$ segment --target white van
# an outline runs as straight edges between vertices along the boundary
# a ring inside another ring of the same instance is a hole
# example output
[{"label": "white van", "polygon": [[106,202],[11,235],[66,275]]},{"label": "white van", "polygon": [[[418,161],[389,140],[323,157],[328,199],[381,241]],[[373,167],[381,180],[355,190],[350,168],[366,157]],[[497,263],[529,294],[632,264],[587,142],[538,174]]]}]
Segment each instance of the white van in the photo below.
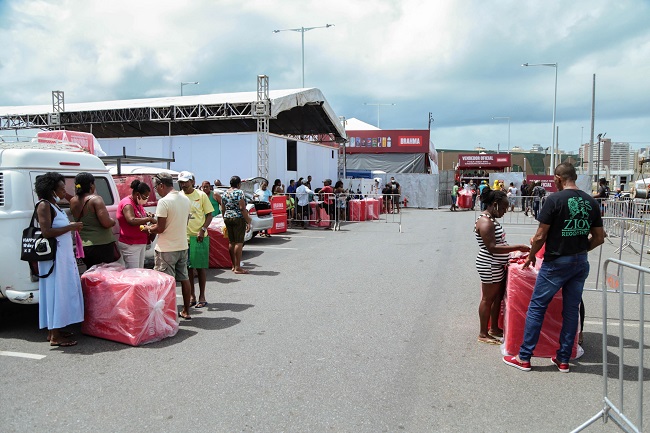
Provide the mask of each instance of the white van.
[{"label": "white van", "polygon": [[[0,245],[2,249],[0,264],[0,298],[6,298],[15,303],[34,304],[39,302],[38,279],[31,276],[28,263],[20,260],[22,232],[28,226],[38,199],[34,189],[34,183],[38,175],[53,171],[62,174],[65,178],[67,193],[74,195],[74,178],[80,172],[89,172],[95,176],[96,193],[102,197],[111,216],[115,218],[119,198],[115,183],[104,163],[96,156],[80,151],[80,147],[73,143],[42,144],[37,139],[14,137],[1,137],[0,148]],[[60,205],[69,215],[69,203],[64,200]],[[112,229],[115,233],[120,231],[117,225]]]}]

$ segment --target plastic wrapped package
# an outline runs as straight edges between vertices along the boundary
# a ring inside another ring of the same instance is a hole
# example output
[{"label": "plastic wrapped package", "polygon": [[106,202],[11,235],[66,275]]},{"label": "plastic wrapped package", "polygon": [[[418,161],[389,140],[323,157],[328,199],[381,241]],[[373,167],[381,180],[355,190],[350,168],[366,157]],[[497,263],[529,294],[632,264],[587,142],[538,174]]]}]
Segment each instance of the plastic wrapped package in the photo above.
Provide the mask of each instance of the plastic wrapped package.
[{"label": "plastic wrapped package", "polygon": [[349,210],[350,214],[349,221],[365,221],[367,212],[366,211],[366,200],[349,200]]},{"label": "plastic wrapped package", "polygon": [[81,276],[81,280],[84,298],[85,314],[82,330],[84,334],[136,346],[155,342],[175,335],[178,330],[176,295],[176,283],[174,278],[166,274],[150,269],[127,269],[113,263],[94,266]]},{"label": "plastic wrapped package", "polygon": [[379,196],[378,198],[380,214],[386,213],[385,212],[384,205],[384,201],[383,196]]},{"label": "plastic wrapped package", "polygon": [[229,241],[224,234],[225,225],[223,219],[224,218],[213,218],[208,228],[208,235],[210,240],[209,263],[209,268],[232,268],[232,260],[229,251]]},{"label": "plastic wrapped package", "polygon": [[[309,221],[310,226],[323,227],[328,227],[330,224],[330,217],[326,211],[326,210],[320,207],[319,203],[315,202],[310,202],[310,223]],[[318,218],[322,221],[317,222]]]},{"label": "plastic wrapped package", "polygon": [[464,190],[460,190],[458,193],[457,202],[458,207],[461,208],[466,209],[470,209],[472,206],[472,193]]},{"label": "plastic wrapped package", "polygon": [[[505,301],[506,305],[505,317],[504,351],[508,354],[514,355],[518,354],[523,338],[527,311],[533,292],[538,271],[541,266],[542,259],[537,258],[536,268],[529,267],[523,270],[523,259],[513,259],[509,266]],[[553,298],[546,311],[538,343],[533,353],[534,357],[545,357],[549,358],[555,356],[559,346],[559,337],[562,326],[562,291],[560,290]],[[571,358],[575,358],[579,355],[577,333],[574,341]]]},{"label": "plastic wrapped package", "polygon": [[366,219],[369,220],[377,220],[379,219],[380,209],[379,200],[375,199],[367,199],[365,200],[366,204]]},{"label": "plastic wrapped package", "polygon": [[282,214],[274,214],[274,219],[272,228],[268,230],[268,234],[274,234],[285,233],[287,230],[287,217],[286,213]]}]

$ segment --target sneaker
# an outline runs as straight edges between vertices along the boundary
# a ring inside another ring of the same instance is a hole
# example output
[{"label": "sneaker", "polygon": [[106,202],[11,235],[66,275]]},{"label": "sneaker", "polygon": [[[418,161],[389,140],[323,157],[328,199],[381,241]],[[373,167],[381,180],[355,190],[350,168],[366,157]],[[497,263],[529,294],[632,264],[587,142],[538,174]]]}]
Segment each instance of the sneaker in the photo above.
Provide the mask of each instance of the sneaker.
[{"label": "sneaker", "polygon": [[559,362],[556,357],[551,357],[551,362],[557,367],[560,372],[564,373],[568,373],[570,370],[569,364],[567,363]]},{"label": "sneaker", "polygon": [[523,371],[530,371],[531,369],[531,365],[529,361],[518,361],[516,357],[517,356],[505,356],[502,358],[503,362],[510,366],[514,367]]}]

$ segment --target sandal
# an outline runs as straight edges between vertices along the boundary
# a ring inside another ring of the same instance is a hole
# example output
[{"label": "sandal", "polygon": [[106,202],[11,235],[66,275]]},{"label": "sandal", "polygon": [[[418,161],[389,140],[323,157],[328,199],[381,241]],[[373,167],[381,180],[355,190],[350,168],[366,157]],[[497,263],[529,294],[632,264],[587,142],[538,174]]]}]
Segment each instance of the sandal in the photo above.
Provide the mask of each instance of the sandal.
[{"label": "sandal", "polygon": [[178,314],[179,318],[182,318],[186,320],[191,320],[192,318],[189,314],[183,315],[181,310],[180,312],[179,310]]},{"label": "sandal", "polygon": [[[65,339],[68,339],[74,336],[74,334],[73,332],[65,331],[61,331],[60,334],[61,337]],[[48,342],[52,340],[48,334],[47,340]]]},{"label": "sandal", "polygon": [[69,340],[68,339],[58,342],[54,342],[50,341],[50,346],[65,347],[69,347],[77,345],[77,341],[73,340]]},{"label": "sandal", "polygon": [[495,338],[499,339],[504,337],[504,332],[501,330],[497,332],[490,330],[489,332],[488,330],[488,335]]},{"label": "sandal", "polygon": [[482,343],[492,345],[501,345],[501,341],[493,338],[485,337],[480,337],[476,340],[480,343]]},{"label": "sandal", "polygon": [[207,306],[208,304],[208,302],[206,301],[199,301],[195,306],[195,308],[203,308]]}]

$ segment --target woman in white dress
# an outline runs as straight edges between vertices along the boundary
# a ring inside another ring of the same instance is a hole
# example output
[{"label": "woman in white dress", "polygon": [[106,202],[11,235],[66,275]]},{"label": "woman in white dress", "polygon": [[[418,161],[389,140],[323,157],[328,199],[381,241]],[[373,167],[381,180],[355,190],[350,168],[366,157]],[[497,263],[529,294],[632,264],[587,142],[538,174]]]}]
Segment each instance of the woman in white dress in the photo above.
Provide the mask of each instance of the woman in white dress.
[{"label": "woman in white dress", "polygon": [[[57,247],[53,271],[48,277],[39,279],[39,325],[41,329],[47,327],[48,331],[48,340],[51,346],[73,346],[78,343],[71,338],[72,334],[62,330],[65,326],[84,321],[84,308],[82,290],[75,257],[73,250],[73,240],[70,232],[80,230],[84,225],[80,222],[70,222],[64,211],[58,206],[58,202],[66,198],[65,183],[64,177],[60,174],[55,172],[49,172],[37,177],[35,184],[35,190],[40,200],[37,207],[37,218],[44,238],[57,238]],[[52,261],[43,261],[38,263],[40,276],[46,274],[52,266]]]}]

